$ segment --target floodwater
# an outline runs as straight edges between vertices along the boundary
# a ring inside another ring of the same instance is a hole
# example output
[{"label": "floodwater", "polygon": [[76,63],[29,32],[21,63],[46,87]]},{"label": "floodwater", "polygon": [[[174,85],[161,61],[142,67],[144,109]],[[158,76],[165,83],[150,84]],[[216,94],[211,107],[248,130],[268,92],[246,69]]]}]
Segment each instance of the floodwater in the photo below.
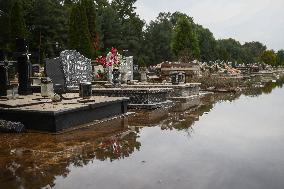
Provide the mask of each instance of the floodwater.
[{"label": "floodwater", "polygon": [[32,189],[36,188],[107,189],[160,189],[170,189],[174,188],[183,189],[284,189],[284,89],[281,84],[270,83],[263,89],[253,90],[241,95],[235,95],[229,94],[208,96],[202,100],[197,108],[186,110],[186,104],[181,104],[176,107],[148,112],[141,112],[123,119],[118,119],[76,131],[58,135],[32,133],[20,134],[0,134],[0,189],[22,188]]}]

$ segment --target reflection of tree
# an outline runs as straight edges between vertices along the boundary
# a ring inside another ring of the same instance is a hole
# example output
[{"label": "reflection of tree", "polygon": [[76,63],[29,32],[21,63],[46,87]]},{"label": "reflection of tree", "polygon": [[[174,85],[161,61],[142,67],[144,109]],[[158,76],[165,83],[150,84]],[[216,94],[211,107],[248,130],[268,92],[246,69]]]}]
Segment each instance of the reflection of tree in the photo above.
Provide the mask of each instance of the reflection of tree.
[{"label": "reflection of tree", "polygon": [[263,88],[262,87],[262,92],[265,94],[270,94],[273,90],[273,89],[277,87],[277,84],[272,82],[268,82],[268,84],[267,82]]},{"label": "reflection of tree", "polygon": [[284,83],[284,77],[281,78],[275,82],[271,82],[265,83],[266,84],[262,87],[251,87],[247,89],[243,92],[244,95],[254,97],[259,96],[263,94],[270,94],[273,90],[274,89],[278,87],[278,88],[282,88]]}]

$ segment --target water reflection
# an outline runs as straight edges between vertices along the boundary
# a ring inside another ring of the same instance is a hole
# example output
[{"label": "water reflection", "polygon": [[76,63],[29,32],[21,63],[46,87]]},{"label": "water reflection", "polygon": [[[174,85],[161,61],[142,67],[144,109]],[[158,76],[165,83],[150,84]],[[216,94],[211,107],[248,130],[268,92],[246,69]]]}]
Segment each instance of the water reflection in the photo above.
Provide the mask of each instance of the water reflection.
[{"label": "water reflection", "polygon": [[68,168],[71,165],[78,167],[86,166],[90,162],[96,159],[103,161],[107,160],[110,161],[127,157],[136,150],[139,150],[141,144],[137,141],[138,135],[138,130],[130,130],[122,123],[126,122],[119,120],[114,120],[114,121],[103,124],[97,127],[60,135],[33,134],[11,135],[7,135],[1,134],[0,161],[0,184],[1,188],[40,188],[48,185],[53,186],[54,184],[55,177],[60,175],[66,177],[70,172]]},{"label": "water reflection", "polygon": [[[195,135],[195,125],[200,119],[204,119],[208,113],[214,109],[215,105],[224,102],[232,102],[237,99],[241,98],[241,94],[222,94],[206,96],[195,104],[188,104],[182,103],[172,107],[146,112],[138,112],[133,116],[121,119],[114,120],[80,130],[58,135],[39,134],[31,133],[18,135],[6,134],[0,134],[0,188],[39,188],[56,186],[56,180],[60,177],[65,178],[69,176],[73,169],[90,166],[90,164],[98,164],[98,162],[113,162],[121,160],[128,161],[135,153],[140,151],[145,141],[140,138],[142,132],[145,132],[145,128],[158,128],[160,132],[184,133],[188,139]],[[276,83],[267,83],[263,88],[247,91],[244,94],[248,96],[257,96],[264,94],[271,93],[274,88],[283,88],[284,79]],[[158,146],[163,145],[163,143],[154,143],[151,150],[155,151]],[[148,153],[145,155],[150,158],[152,155]],[[188,109],[185,107],[192,107]]]}]

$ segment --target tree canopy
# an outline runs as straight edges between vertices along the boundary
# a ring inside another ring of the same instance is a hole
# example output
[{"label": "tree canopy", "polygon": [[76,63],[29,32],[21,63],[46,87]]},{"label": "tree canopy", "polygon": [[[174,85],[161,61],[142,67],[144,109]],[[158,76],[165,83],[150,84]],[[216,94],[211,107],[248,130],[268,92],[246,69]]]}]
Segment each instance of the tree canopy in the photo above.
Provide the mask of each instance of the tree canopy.
[{"label": "tree canopy", "polygon": [[172,50],[176,57],[181,58],[185,57],[186,56],[193,59],[195,58],[199,58],[200,54],[200,51],[197,38],[196,35],[193,24],[189,22],[191,21],[187,18],[188,17],[182,16],[178,19],[176,27],[175,25],[174,32],[172,40]]},{"label": "tree canopy", "polygon": [[75,49],[88,57],[93,59],[102,54],[106,54],[113,47],[125,52],[129,55],[133,55],[135,64],[141,56],[147,65],[154,65],[166,61],[173,61],[189,59],[196,59],[206,62],[220,60],[243,63],[248,64],[258,62],[263,62],[275,65],[284,65],[284,50],[280,50],[276,53],[268,50],[266,46],[260,42],[255,41],[242,44],[236,40],[231,38],[227,39],[216,39],[210,30],[194,22],[193,18],[186,14],[181,12],[169,13],[163,12],[154,20],[147,24],[136,12],[135,4],[137,0],[35,0],[0,0],[0,24],[4,29],[0,29],[0,48],[9,51],[13,51],[16,36],[28,39],[31,52],[38,52],[39,57],[38,61],[42,62],[45,57],[51,58],[57,56],[60,51],[66,49]]}]

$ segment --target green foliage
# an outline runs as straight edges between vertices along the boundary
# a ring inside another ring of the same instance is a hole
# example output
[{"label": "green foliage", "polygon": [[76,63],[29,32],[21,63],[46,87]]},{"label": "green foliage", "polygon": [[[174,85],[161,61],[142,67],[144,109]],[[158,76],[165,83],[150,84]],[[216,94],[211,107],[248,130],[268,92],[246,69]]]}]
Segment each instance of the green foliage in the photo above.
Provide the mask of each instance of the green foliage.
[{"label": "green foliage", "polygon": [[248,42],[243,45],[243,48],[245,52],[243,59],[244,62],[249,63],[259,62],[262,54],[266,49],[266,46],[259,42]]},{"label": "green foliage", "polygon": [[26,22],[28,26],[30,34],[28,38],[30,42],[30,49],[33,51],[39,51],[40,53],[41,61],[43,61],[44,57],[53,57],[57,56],[61,50],[66,49],[68,36],[68,12],[67,8],[61,5],[59,1],[49,0],[39,0],[35,1],[31,0],[26,0],[24,5],[26,13]]},{"label": "green foliage", "polygon": [[140,62],[137,57],[143,57],[143,61],[149,65],[154,65],[166,61],[172,61],[179,58],[182,61],[187,61],[194,58],[203,61],[207,61],[222,60],[247,64],[261,61],[276,65],[284,65],[284,54],[283,50],[278,51],[275,61],[273,56],[266,52],[266,46],[259,42],[249,42],[242,45],[237,41],[233,39],[216,40],[210,30],[194,23],[193,18],[181,12],[169,13],[160,13],[158,17],[147,25],[137,14],[135,4],[137,0],[25,0],[0,0],[0,25],[4,28],[0,30],[0,48],[12,51],[16,36],[28,38],[31,52],[38,51],[40,55],[39,59],[42,63],[45,57],[51,58],[57,56],[60,51],[68,48],[75,49],[90,58],[94,58],[101,54],[107,53],[112,47],[116,47],[120,50],[128,50],[128,55],[134,56],[134,62]]},{"label": "green foliage", "polygon": [[0,23],[1,27],[0,32],[0,48],[2,49],[9,50],[10,38],[10,29],[11,31],[10,24],[10,15],[11,9],[13,5],[14,1],[10,0],[1,0],[0,3],[0,11],[1,9],[0,18]]},{"label": "green foliage", "polygon": [[10,33],[11,45],[15,51],[14,47],[14,43],[15,45],[16,38],[26,38],[27,36],[27,30],[25,22],[23,15],[23,10],[22,6],[21,1],[16,1],[13,6],[11,10],[10,23],[11,28]]},{"label": "green foliage", "polygon": [[119,50],[122,45],[122,27],[120,19],[119,21],[119,16],[117,12],[110,6],[105,6],[107,7],[102,7],[102,11],[100,11],[98,16],[101,21],[100,24],[100,30],[103,35],[101,35],[102,45],[102,52],[106,53],[110,51],[111,47],[117,47]]},{"label": "green foliage", "polygon": [[94,47],[92,44],[91,40],[92,38],[89,29],[89,24],[87,15],[86,10],[86,5],[83,0],[83,2],[78,3],[73,6],[71,12],[69,25],[70,23],[69,34],[69,48],[77,50],[85,56],[89,58],[93,58],[94,54]]},{"label": "green foliage", "polygon": [[283,67],[284,63],[284,50],[279,50],[277,53],[276,61],[276,65],[280,66],[281,64]]},{"label": "green foliage", "polygon": [[138,59],[138,64],[140,68],[144,68],[147,67],[147,66],[143,57],[141,55]]},{"label": "green foliage", "polygon": [[210,31],[209,29],[206,29],[199,25],[196,25],[197,29],[197,35],[199,44],[200,52],[200,60],[206,62],[216,60],[218,59],[217,50],[217,43],[213,35]]},{"label": "green foliage", "polygon": [[99,54],[95,52],[100,50],[100,41],[98,32],[96,28],[96,9],[94,1],[90,0],[82,0],[82,5],[85,9],[88,22],[88,29],[90,33],[90,38],[92,46],[93,49],[95,54],[93,54],[93,57],[95,57]]},{"label": "green foliage", "polygon": [[200,54],[200,51],[195,31],[192,24],[187,17],[181,16],[183,17],[180,17],[174,30],[174,32],[172,42],[172,50],[175,55],[179,58],[181,58],[185,56],[188,56],[193,59],[194,58],[199,58]]},{"label": "green foliage", "polygon": [[276,55],[273,50],[266,50],[268,51],[264,51],[261,56],[261,60],[266,64],[272,65],[276,65]]},{"label": "green foliage", "polygon": [[171,61],[173,58],[173,54],[171,48],[171,41],[173,33],[173,26],[171,20],[171,13],[160,13],[156,20],[155,21],[151,21],[145,32],[145,39],[143,47],[144,47],[142,50],[145,57],[146,62],[149,64],[154,65],[160,63],[164,61]]},{"label": "green foliage", "polygon": [[237,41],[231,38],[227,39],[219,40],[217,41],[218,49],[218,58],[221,60],[229,61],[236,62],[234,61],[241,62],[241,57],[243,52],[242,49],[242,45]]}]

